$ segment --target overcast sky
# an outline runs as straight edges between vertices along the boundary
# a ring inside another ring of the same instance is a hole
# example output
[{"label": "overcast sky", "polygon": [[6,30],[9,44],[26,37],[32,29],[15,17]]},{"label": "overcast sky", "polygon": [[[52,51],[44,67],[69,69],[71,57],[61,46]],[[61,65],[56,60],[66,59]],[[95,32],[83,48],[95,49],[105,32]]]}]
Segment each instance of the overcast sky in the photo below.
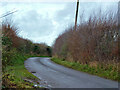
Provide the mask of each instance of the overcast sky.
[{"label": "overcast sky", "polygon": [[[54,41],[58,36],[60,34],[66,29],[74,25],[75,15],[76,6],[76,2],[60,2],[62,3],[53,2],[49,3],[51,2],[45,3],[46,2],[32,3],[23,3],[25,2],[19,3],[6,3],[4,2],[0,4],[0,15],[4,14],[8,11],[13,11],[18,10],[17,12],[12,15],[12,17],[14,21],[14,23],[16,23],[19,28],[19,34],[17,34],[21,37],[29,39],[34,42],[39,43],[45,43],[51,46],[54,42]],[[80,2],[79,11],[79,17],[81,12],[84,12],[84,17],[87,19],[88,16],[93,13],[93,11],[97,12],[100,8],[104,11],[111,9],[114,11],[117,10],[117,2],[96,2]],[[79,25],[80,18],[78,18],[78,23]],[[11,17],[10,15],[9,17]]]}]

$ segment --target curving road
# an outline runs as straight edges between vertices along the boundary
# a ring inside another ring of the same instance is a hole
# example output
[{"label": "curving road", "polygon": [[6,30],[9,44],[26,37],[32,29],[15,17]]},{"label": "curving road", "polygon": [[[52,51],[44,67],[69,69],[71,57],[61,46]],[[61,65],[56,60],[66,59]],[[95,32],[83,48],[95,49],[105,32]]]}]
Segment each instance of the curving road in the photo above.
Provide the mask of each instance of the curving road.
[{"label": "curving road", "polygon": [[71,69],[65,67],[60,65],[56,64],[49,59],[49,58],[33,57],[28,59],[25,62],[25,66],[31,73],[32,71],[34,75],[35,75],[42,80],[44,80],[50,87],[55,88],[118,88],[118,82],[113,81],[101,78],[97,76],[92,75],[85,73],[81,72]]}]

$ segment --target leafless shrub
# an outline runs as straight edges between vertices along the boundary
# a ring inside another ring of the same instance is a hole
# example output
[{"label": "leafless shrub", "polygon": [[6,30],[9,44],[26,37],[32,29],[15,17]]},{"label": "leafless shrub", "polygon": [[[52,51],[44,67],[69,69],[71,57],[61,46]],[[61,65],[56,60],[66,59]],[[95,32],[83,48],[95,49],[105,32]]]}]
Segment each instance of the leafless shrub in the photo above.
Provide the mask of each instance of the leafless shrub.
[{"label": "leafless shrub", "polygon": [[[100,11],[97,15],[91,15],[88,20],[81,23],[77,28],[77,30],[74,30],[74,28],[71,28],[66,32],[61,35],[57,38],[53,48],[54,52],[54,55],[56,55],[63,58],[63,55],[60,53],[61,51],[62,50],[65,57],[66,59],[70,57],[75,61],[77,62],[84,63],[88,63],[92,61],[98,61],[102,62],[105,61],[105,62],[109,61],[113,61],[113,59],[116,63],[118,60],[118,26],[117,17],[117,13],[113,13],[111,12],[102,14]],[[64,45],[66,45],[65,49],[63,50]]]}]

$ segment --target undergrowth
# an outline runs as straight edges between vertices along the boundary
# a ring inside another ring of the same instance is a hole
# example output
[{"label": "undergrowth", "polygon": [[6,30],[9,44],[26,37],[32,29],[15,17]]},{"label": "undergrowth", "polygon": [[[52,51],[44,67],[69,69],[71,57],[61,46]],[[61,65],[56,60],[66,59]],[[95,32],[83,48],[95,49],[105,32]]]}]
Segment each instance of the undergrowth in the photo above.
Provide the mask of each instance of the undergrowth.
[{"label": "undergrowth", "polygon": [[106,67],[102,67],[105,65],[100,64],[95,67],[96,66],[90,66],[90,64],[81,64],[77,62],[73,62],[72,60],[72,62],[68,61],[58,58],[53,57],[52,59],[51,57],[51,60],[58,64],[60,64],[67,67],[80,71],[95,75],[106,78],[107,79],[115,80],[116,81],[120,81],[120,76],[119,76],[117,68],[115,69],[114,70],[114,65],[112,65],[112,64]]},{"label": "undergrowth", "polygon": [[33,88],[33,83],[25,82],[24,79],[26,79],[26,78],[31,80],[35,80],[39,79],[27,70],[26,69],[24,66],[24,61],[28,58],[33,56],[29,55],[24,55],[24,56],[20,54],[17,53],[13,58],[13,63],[14,61],[13,65],[10,66],[10,65],[4,68],[2,82],[2,88]]}]

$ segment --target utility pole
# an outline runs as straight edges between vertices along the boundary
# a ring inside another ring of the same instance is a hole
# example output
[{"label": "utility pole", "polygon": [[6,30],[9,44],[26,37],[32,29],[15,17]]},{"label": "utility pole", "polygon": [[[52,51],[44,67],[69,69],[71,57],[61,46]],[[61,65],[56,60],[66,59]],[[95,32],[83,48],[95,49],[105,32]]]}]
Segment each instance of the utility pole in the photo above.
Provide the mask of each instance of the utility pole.
[{"label": "utility pole", "polygon": [[77,22],[78,12],[79,4],[79,0],[77,0],[77,4],[76,11],[75,22],[75,31],[77,27]]}]

